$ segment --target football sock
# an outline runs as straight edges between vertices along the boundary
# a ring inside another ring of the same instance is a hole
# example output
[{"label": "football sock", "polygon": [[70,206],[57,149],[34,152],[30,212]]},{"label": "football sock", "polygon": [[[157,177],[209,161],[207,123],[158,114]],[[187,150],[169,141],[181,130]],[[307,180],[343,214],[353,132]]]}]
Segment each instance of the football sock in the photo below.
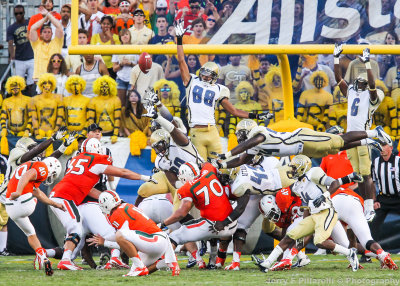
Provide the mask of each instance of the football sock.
[{"label": "football sock", "polygon": [[238,252],[234,251],[233,253],[233,257],[232,261],[235,262],[240,262],[240,260],[241,252]]},{"label": "football sock", "polygon": [[376,258],[377,256],[377,254],[376,254],[371,251],[365,250],[365,251],[364,255],[368,257]]},{"label": "football sock", "polygon": [[335,247],[333,251],[347,256],[350,254],[350,249],[349,249],[337,244],[335,244]]},{"label": "football sock", "polygon": [[263,264],[262,265],[268,268],[274,263],[283,252],[282,248],[279,245],[274,248],[274,249]]},{"label": "football sock", "polygon": [[119,258],[120,254],[120,250],[118,249],[112,249],[111,252],[111,257],[114,257]]},{"label": "football sock", "polygon": [[307,258],[307,256],[303,251],[299,251],[297,255],[298,259],[303,259]]},{"label": "football sock", "polygon": [[218,257],[222,259],[226,259],[227,251],[223,249],[219,248],[218,251]]},{"label": "football sock", "polygon": [[290,249],[289,248],[285,250],[283,254],[282,259],[286,259],[287,257],[290,253]]},{"label": "football sock", "polygon": [[217,250],[218,248],[216,244],[215,246],[211,246],[210,253],[210,255],[209,264],[215,264],[217,255]]},{"label": "football sock", "polygon": [[145,266],[139,256],[138,254],[136,257],[132,257],[131,259],[133,263],[133,265],[134,265],[139,268],[141,268],[145,267]]},{"label": "football sock", "polygon": [[378,137],[378,133],[375,129],[373,130],[368,130],[366,131],[368,138],[374,138]]},{"label": "football sock", "polygon": [[53,249],[46,249],[47,255],[48,257],[53,258],[55,257],[56,251]]},{"label": "football sock", "polygon": [[62,260],[71,260],[72,250],[64,250],[64,254],[63,255]]},{"label": "football sock", "polygon": [[290,248],[290,251],[287,257],[285,258],[290,260],[291,260],[291,262],[298,253],[298,250],[296,248],[292,248],[291,250]]},{"label": "football sock", "polygon": [[0,231],[0,252],[4,250],[6,248],[7,240],[8,231]]}]

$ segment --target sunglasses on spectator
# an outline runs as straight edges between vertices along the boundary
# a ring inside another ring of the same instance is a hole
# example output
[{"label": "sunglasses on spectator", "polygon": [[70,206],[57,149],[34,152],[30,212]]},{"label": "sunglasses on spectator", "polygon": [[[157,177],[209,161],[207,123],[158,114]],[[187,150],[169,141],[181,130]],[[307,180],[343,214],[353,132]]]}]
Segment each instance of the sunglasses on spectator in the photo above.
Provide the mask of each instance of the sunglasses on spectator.
[{"label": "sunglasses on spectator", "polygon": [[168,9],[166,8],[156,8],[157,10],[162,11],[166,11]]},{"label": "sunglasses on spectator", "polygon": [[190,5],[190,8],[194,9],[198,9],[201,7],[198,5]]},{"label": "sunglasses on spectator", "polygon": [[52,59],[52,63],[61,63],[62,61],[62,59]]},{"label": "sunglasses on spectator", "polygon": [[171,91],[171,88],[161,88],[160,91],[163,92],[167,92]]},{"label": "sunglasses on spectator", "polygon": [[145,17],[145,15],[141,13],[137,13],[135,14],[134,15],[134,16],[138,16]]},{"label": "sunglasses on spectator", "polygon": [[215,23],[217,21],[214,19],[208,18],[207,21],[210,21]]},{"label": "sunglasses on spectator", "polygon": [[23,15],[25,13],[23,12],[16,12],[13,14],[18,15]]}]

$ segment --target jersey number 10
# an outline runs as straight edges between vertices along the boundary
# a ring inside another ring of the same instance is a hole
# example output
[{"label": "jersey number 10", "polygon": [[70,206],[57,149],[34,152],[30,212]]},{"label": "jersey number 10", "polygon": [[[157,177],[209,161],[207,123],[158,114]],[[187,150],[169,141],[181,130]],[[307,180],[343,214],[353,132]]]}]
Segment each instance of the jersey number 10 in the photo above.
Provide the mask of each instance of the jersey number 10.
[{"label": "jersey number 10", "polygon": [[[203,99],[205,105],[212,107],[213,105],[215,94],[215,92],[211,90],[204,90],[202,87],[195,85],[192,90],[193,98],[193,102],[196,103],[201,103]],[[203,98],[203,92],[204,94],[204,101]]]}]

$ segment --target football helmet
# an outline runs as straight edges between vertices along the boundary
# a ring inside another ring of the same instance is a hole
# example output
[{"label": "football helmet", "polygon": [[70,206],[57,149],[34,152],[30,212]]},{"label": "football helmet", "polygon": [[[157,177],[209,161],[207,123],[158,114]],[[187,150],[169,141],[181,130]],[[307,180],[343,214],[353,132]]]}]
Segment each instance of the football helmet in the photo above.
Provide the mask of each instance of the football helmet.
[{"label": "football helmet", "polygon": [[273,222],[278,222],[279,219],[281,215],[281,211],[277,205],[275,199],[276,198],[272,195],[265,195],[267,196],[263,196],[259,203],[259,209],[263,216],[269,220]]},{"label": "football helmet", "polygon": [[254,121],[250,119],[243,119],[237,124],[236,129],[236,134],[238,142],[239,143],[243,142],[248,139],[247,137],[250,132],[253,128],[257,126],[257,123]]},{"label": "football helmet", "polygon": [[151,120],[151,124],[150,128],[151,132],[155,132],[157,130],[162,128],[160,124],[156,121],[155,120]]},{"label": "football helmet", "polygon": [[84,153],[88,153],[103,154],[103,148],[99,140],[95,138],[92,138],[84,140],[81,146],[81,152]]},{"label": "football helmet", "polygon": [[189,181],[191,181],[199,177],[200,175],[200,170],[196,163],[187,162],[187,163],[182,164],[179,169],[178,178],[183,184],[184,184]]},{"label": "football helmet", "polygon": [[[208,83],[213,84],[216,82],[219,77],[219,69],[217,64],[213,62],[207,62],[200,68],[199,75],[200,80]],[[211,78],[207,80],[206,81],[203,77],[205,76]]]},{"label": "football helmet", "polygon": [[299,154],[301,155],[296,155],[291,161],[289,165],[290,166],[293,168],[293,176],[294,178],[298,178],[302,176],[311,169],[312,163],[310,158],[304,155]]},{"label": "football helmet", "polygon": [[336,135],[344,133],[344,129],[340,126],[338,125],[334,125],[336,126],[333,126],[327,129],[326,132],[332,134],[338,134]]},{"label": "football helmet", "polygon": [[116,192],[108,190],[106,190],[101,193],[98,199],[100,208],[103,213],[109,215],[112,210],[113,209],[122,203],[122,202],[119,196]]},{"label": "football helmet", "polygon": [[53,184],[56,179],[58,178],[62,171],[62,167],[61,164],[58,159],[57,159],[53,157],[47,157],[41,162],[45,163],[48,169],[48,175],[45,181],[44,182],[45,185],[49,185]]},{"label": "football helmet", "polygon": [[368,83],[367,79],[367,75],[366,73],[362,73],[357,76],[357,77],[354,81],[354,87],[355,91],[359,92],[364,91],[367,87]]},{"label": "football helmet", "polygon": [[37,145],[37,144],[34,140],[29,137],[22,137],[17,141],[15,146],[16,148],[20,148],[24,150],[27,152]]},{"label": "football helmet", "polygon": [[168,155],[171,138],[169,133],[163,129],[159,129],[152,133],[152,134],[150,138],[151,145],[154,150],[155,150],[156,154],[162,156],[166,156]]}]

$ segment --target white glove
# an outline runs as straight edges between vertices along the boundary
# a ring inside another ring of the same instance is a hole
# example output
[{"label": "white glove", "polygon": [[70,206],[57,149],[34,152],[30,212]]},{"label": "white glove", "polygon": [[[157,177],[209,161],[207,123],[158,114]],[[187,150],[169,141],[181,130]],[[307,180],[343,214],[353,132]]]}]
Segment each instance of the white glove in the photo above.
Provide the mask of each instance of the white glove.
[{"label": "white glove", "polygon": [[147,113],[146,114],[142,114],[142,116],[147,117],[149,117],[155,119],[159,116],[158,115],[156,111],[154,106],[152,105],[147,105],[149,106],[145,106],[145,107],[147,111]]},{"label": "white glove", "polygon": [[343,48],[342,46],[344,45],[340,44],[337,44],[336,42],[335,46],[334,51],[333,53],[334,57],[338,58],[341,54],[343,52]]},{"label": "white glove", "polygon": [[177,38],[182,38],[186,31],[186,29],[184,29],[184,21],[182,20],[175,22],[175,33]]},{"label": "white glove", "polygon": [[272,119],[275,116],[271,113],[267,112],[263,112],[259,114],[257,114],[257,119],[262,120]]},{"label": "white glove", "polygon": [[154,90],[153,88],[148,88],[145,92],[146,97],[149,102],[150,103],[157,106],[161,104],[160,100],[158,96]]},{"label": "white glove", "polygon": [[67,147],[71,145],[75,140],[78,136],[79,134],[75,131],[74,131],[69,134],[68,138],[66,138],[63,144],[64,144],[66,148]]},{"label": "white glove", "polygon": [[363,55],[359,57],[362,62],[365,63],[369,62],[370,60],[370,52],[369,48],[365,48],[363,51]]},{"label": "white glove", "polygon": [[157,179],[156,181],[153,177],[152,179],[152,176],[141,175],[141,178],[140,179],[146,182],[151,182],[155,184],[158,184]]},{"label": "white glove", "polygon": [[357,173],[355,172],[352,173],[347,176],[349,177],[350,181],[355,182],[363,182],[363,177]]},{"label": "white glove", "polygon": [[51,138],[55,141],[58,140],[62,139],[65,135],[65,133],[67,130],[68,129],[64,126],[60,128],[59,129],[59,130],[54,133],[53,134]]}]

